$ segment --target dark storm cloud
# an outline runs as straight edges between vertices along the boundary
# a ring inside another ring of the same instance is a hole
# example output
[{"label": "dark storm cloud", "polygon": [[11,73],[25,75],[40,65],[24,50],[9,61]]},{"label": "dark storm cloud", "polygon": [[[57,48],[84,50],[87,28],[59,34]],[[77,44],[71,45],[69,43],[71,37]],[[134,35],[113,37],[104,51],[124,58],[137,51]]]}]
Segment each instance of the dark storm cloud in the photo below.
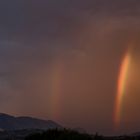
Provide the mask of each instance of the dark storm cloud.
[{"label": "dark storm cloud", "polygon": [[[65,33],[67,29],[68,31],[67,32],[73,28],[78,28],[75,26],[80,26],[92,18],[91,16],[99,16],[99,15],[103,16],[108,15],[106,16],[113,15],[120,16],[124,15],[131,16],[136,15],[134,16],[139,15],[139,2],[137,1],[113,1],[107,0],[105,1],[101,0],[97,1],[97,0],[93,1],[89,0],[85,2],[84,0],[82,1],[77,0],[75,1],[49,1],[42,1],[44,0],[38,1],[26,1],[20,0],[22,1],[17,1],[13,0],[15,1],[2,1],[0,2],[1,18],[1,23],[2,37],[7,36],[8,38],[17,39],[19,38],[24,41],[34,42],[35,38],[39,40],[48,39],[46,38],[51,39],[51,37],[56,38],[58,38],[58,36],[65,36]],[[28,31],[28,36],[27,34]]]},{"label": "dark storm cloud", "polygon": [[[65,66],[64,77],[64,92],[62,96],[64,96],[62,118],[60,121],[70,126],[75,127],[74,124],[82,126],[91,131],[95,131],[98,129],[103,132],[111,132],[112,126],[112,122],[108,122],[112,119],[112,116],[116,86],[117,76],[120,62],[130,40],[135,41],[139,44],[140,22],[140,12],[139,8],[140,4],[140,0],[58,0],[1,0],[0,5],[0,84],[1,95],[0,102],[0,109],[1,111],[15,114],[32,115],[51,118],[49,107],[50,97],[50,77],[53,65],[57,62]],[[137,45],[134,49],[135,54],[139,55],[139,46]],[[88,121],[84,122],[86,116]]]}]

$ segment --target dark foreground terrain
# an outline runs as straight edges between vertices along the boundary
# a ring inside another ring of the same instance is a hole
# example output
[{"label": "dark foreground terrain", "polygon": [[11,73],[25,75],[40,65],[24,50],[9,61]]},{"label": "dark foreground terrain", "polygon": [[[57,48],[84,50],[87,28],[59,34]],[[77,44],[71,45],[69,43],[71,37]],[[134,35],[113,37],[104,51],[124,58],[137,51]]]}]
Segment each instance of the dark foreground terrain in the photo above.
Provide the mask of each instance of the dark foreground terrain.
[{"label": "dark foreground terrain", "polygon": [[17,117],[2,113],[0,113],[0,140],[139,140],[140,138],[140,134],[139,132],[134,134],[134,135],[125,136],[113,137],[106,137],[98,134],[92,135],[91,135],[84,133],[80,133],[76,131],[68,129],[65,129],[60,125],[53,121],[49,120],[41,120],[39,119],[26,116],[27,117]]},{"label": "dark foreground terrain", "polygon": [[95,135],[91,135],[83,133],[80,133],[76,131],[68,129],[54,129],[45,131],[43,130],[35,129],[37,130],[24,130],[10,131],[6,131],[0,132],[0,140],[140,140],[140,136],[121,136],[107,137],[96,134]]}]

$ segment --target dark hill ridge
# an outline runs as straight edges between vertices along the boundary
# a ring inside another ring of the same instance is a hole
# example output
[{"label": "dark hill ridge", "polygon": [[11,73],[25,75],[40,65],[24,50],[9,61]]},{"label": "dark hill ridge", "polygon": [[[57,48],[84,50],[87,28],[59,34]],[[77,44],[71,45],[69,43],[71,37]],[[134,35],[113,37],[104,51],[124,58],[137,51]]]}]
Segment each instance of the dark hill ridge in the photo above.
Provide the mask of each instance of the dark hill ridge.
[{"label": "dark hill ridge", "polygon": [[29,129],[45,129],[45,130],[49,129],[58,128],[62,128],[61,126],[53,121],[49,120],[43,120],[35,118],[29,117],[15,117],[7,114],[1,113],[0,114],[0,130],[14,130]]}]

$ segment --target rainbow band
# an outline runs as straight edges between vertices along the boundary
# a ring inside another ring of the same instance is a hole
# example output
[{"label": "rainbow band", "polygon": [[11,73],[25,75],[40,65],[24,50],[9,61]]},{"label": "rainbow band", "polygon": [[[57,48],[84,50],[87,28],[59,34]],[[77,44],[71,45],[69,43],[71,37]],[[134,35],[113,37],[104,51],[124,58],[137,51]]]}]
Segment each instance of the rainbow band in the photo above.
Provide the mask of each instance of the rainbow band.
[{"label": "rainbow band", "polygon": [[58,118],[59,120],[61,109],[60,103],[62,102],[62,92],[63,88],[62,87],[64,81],[63,77],[64,79],[64,63],[61,59],[57,58],[59,59],[54,60],[51,70],[50,77],[50,114],[53,119],[57,121]]},{"label": "rainbow band", "polygon": [[121,112],[122,102],[124,97],[126,93],[125,89],[126,89],[127,82],[128,76],[128,72],[130,65],[131,58],[130,55],[129,51],[127,51],[124,57],[121,65],[120,70],[118,81],[117,97],[116,98],[115,113],[115,123],[117,128],[120,124],[121,118]]}]

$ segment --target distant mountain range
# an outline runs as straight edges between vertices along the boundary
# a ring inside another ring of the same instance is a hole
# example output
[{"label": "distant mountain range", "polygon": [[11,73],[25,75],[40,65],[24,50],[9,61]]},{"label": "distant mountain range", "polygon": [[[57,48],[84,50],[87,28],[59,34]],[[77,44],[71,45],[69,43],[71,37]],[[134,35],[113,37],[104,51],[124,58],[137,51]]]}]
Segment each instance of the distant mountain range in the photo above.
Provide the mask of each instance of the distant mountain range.
[{"label": "distant mountain range", "polygon": [[12,130],[16,130],[31,129],[43,129],[48,130],[46,129],[62,128],[60,125],[53,121],[49,120],[43,120],[35,118],[29,117],[15,117],[7,114],[1,113],[0,114],[0,131],[2,131],[7,130],[5,131]]}]

